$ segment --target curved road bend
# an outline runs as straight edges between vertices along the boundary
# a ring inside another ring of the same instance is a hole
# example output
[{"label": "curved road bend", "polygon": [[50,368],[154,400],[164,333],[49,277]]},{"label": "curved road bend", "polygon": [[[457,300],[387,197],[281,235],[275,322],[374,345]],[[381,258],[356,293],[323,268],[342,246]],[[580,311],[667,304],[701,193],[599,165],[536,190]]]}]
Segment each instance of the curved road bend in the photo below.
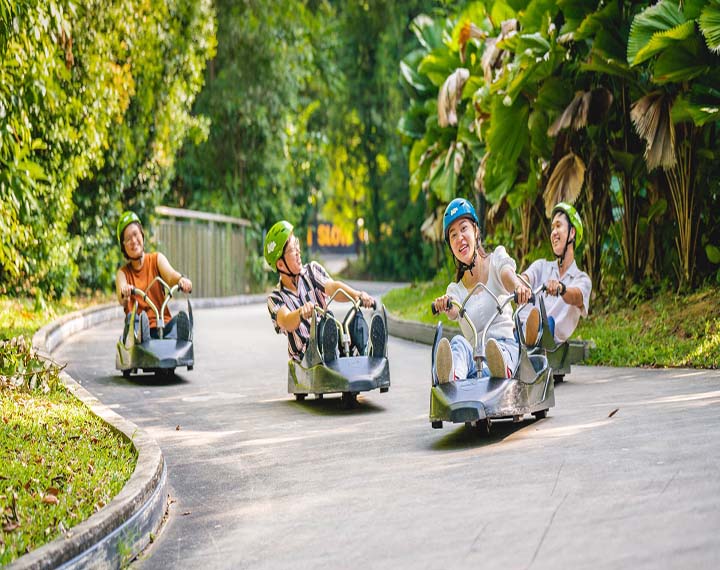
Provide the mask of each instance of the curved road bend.
[{"label": "curved road bend", "polygon": [[136,568],[407,568],[476,567],[535,568],[715,568],[720,560],[720,371],[646,370],[577,367],[556,390],[557,405],[546,420],[494,425],[491,437],[483,440],[462,426],[433,430],[428,423],[430,347],[396,339],[390,341],[392,388],[386,395],[375,392],[360,396],[358,409],[343,412],[336,397],[297,403],[286,393],[286,339],[274,334],[264,305],[196,310],[196,369],[171,381],[157,381],[151,376],[125,380],[114,371],[114,344],[121,327],[120,320],[75,335],[55,353],[56,359],[68,362],[68,372],[107,405],[148,431],[158,441],[166,458],[173,501],[166,526]]}]

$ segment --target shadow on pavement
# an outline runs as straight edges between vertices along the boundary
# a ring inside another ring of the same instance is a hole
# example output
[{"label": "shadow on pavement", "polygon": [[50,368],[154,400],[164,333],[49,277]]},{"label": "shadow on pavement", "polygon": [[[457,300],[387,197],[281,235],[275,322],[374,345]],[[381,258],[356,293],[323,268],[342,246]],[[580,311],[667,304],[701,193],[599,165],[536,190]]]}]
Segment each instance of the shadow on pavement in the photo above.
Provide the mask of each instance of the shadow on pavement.
[{"label": "shadow on pavement", "polygon": [[430,448],[436,450],[447,450],[462,449],[474,447],[482,447],[498,443],[519,430],[533,425],[537,420],[527,421],[523,421],[516,423],[508,420],[494,421],[489,435],[483,435],[478,428],[446,423],[443,429],[451,431],[446,435],[433,442]]},{"label": "shadow on pavement", "polygon": [[111,384],[115,386],[126,386],[161,387],[187,384],[190,382],[179,375],[174,374],[170,375],[157,375],[153,373],[141,374],[133,375],[129,378],[125,378],[120,374],[112,376],[97,378],[98,384]]},{"label": "shadow on pavement", "polygon": [[291,408],[316,415],[323,416],[358,415],[363,414],[384,412],[385,408],[376,405],[367,400],[359,397],[354,407],[345,410],[342,404],[340,394],[336,396],[326,397],[322,399],[317,399],[310,397],[304,401],[288,400],[282,403]]}]

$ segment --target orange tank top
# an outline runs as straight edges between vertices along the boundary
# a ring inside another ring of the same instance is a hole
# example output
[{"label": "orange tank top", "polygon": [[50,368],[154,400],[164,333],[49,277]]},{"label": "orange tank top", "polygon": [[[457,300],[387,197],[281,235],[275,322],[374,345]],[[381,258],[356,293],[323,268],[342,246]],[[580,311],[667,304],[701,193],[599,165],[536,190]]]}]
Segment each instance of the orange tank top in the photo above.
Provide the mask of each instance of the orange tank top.
[{"label": "orange tank top", "polygon": [[[154,252],[145,254],[143,264],[139,270],[134,270],[130,262],[121,268],[125,275],[127,282],[135,287],[144,291],[160,312],[165,295],[163,286],[159,282],[155,282],[149,291],[148,286],[153,279],[159,275],[158,264],[158,253]],[[157,328],[157,322],[155,311],[139,295],[134,295],[132,306],[134,306],[134,301],[138,300],[138,311],[145,311],[148,315],[149,323],[151,328]],[[164,317],[164,322],[167,323],[171,318],[169,310],[166,306]],[[126,304],[125,311],[127,313],[128,309]]]}]

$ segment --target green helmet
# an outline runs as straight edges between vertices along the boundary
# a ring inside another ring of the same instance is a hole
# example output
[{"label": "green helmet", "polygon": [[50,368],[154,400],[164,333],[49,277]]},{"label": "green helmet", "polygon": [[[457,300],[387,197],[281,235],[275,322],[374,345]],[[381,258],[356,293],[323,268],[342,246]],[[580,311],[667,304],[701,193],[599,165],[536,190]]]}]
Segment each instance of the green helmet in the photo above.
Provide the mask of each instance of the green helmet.
[{"label": "green helmet", "polygon": [[281,220],[274,224],[267,233],[264,244],[264,255],[266,260],[271,267],[275,268],[278,260],[282,257],[285,245],[293,231],[293,225],[287,221]]},{"label": "green helmet", "polygon": [[122,241],[122,237],[124,229],[129,225],[133,223],[138,223],[142,229],[142,224],[139,217],[135,213],[131,211],[125,211],[120,217],[117,227],[117,236],[118,242],[124,254],[124,249]]},{"label": "green helmet", "polygon": [[562,212],[566,214],[569,220],[570,226],[575,228],[576,231],[575,242],[576,247],[581,242],[583,235],[583,226],[581,218],[575,207],[565,202],[560,202],[554,206],[551,215],[551,220],[557,212]]}]

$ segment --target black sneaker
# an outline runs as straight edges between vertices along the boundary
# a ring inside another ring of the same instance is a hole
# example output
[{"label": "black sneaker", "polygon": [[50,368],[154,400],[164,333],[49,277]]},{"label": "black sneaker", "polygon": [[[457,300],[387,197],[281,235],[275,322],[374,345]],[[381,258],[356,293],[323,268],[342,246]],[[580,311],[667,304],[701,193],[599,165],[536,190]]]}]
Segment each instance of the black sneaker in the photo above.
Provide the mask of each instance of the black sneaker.
[{"label": "black sneaker", "polygon": [[370,348],[369,355],[377,357],[384,357],[386,350],[386,337],[387,337],[385,325],[382,315],[379,313],[375,313],[371,319],[370,332]]},{"label": "black sneaker", "polygon": [[320,338],[320,343],[323,359],[327,363],[334,361],[337,356],[338,340],[338,333],[337,326],[334,320],[330,318],[326,318],[321,321],[319,334]]},{"label": "black sneaker", "polygon": [[186,341],[191,339],[191,330],[189,318],[185,311],[181,311],[175,316],[176,321],[177,339]]}]

